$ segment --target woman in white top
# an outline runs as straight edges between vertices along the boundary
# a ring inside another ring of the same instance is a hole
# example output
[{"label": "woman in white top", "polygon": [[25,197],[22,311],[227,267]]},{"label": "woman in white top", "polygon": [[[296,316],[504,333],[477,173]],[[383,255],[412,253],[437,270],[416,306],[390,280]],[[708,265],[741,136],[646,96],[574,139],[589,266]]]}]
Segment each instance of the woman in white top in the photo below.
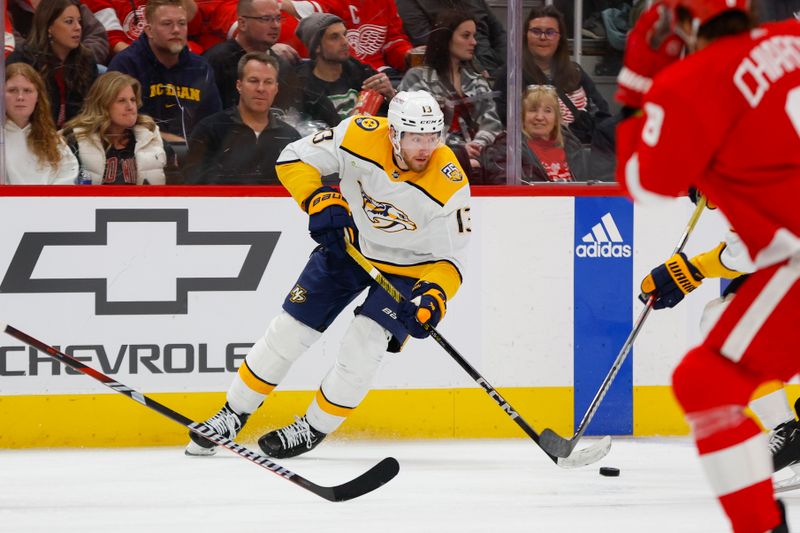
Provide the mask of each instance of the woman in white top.
[{"label": "woman in white top", "polygon": [[23,63],[15,63],[6,66],[5,106],[6,110],[5,133],[5,183],[14,184],[74,184],[77,177],[79,168],[77,160],[57,132],[51,115],[51,111],[44,83],[41,77],[30,65]]},{"label": "woman in white top", "polygon": [[167,160],[164,143],[153,119],[146,115],[139,114],[138,109],[141,105],[141,86],[138,80],[120,72],[112,71],[100,76],[91,87],[79,114],[68,122],[63,133],[68,144],[78,158],[82,176],[91,180],[92,184],[144,185],[151,184],[165,184],[165,167]]}]

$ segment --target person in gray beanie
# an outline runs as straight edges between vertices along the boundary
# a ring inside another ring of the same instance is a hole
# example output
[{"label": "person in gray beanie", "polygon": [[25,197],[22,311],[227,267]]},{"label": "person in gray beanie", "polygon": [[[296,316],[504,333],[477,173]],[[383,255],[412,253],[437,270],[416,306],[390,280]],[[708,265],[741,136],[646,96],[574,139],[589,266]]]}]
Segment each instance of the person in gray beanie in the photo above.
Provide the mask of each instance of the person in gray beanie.
[{"label": "person in gray beanie", "polygon": [[[346,34],[347,30],[341,18],[328,13],[314,13],[300,20],[296,33],[308,50],[311,60],[300,64],[297,68],[297,78],[302,91],[302,111],[312,119],[322,121],[332,127],[337,125],[340,121],[356,112],[356,102],[361,91],[369,90],[377,92],[388,102],[396,94],[386,73],[378,73],[370,66],[360,62],[351,56]],[[385,114],[386,103],[381,110],[377,114]]]},{"label": "person in gray beanie", "polygon": [[307,48],[311,59],[315,59],[317,54],[317,48],[326,29],[333,24],[338,23],[344,24],[343,20],[338,16],[328,13],[314,13],[301,19],[295,32],[297,36]]}]

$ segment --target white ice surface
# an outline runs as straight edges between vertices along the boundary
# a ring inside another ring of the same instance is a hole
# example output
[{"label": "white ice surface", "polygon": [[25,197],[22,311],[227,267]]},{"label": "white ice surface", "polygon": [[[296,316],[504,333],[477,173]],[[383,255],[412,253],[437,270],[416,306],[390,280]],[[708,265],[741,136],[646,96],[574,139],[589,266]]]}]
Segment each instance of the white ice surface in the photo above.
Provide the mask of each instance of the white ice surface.
[{"label": "white ice surface", "polygon": [[[307,456],[278,462],[319,484],[339,484],[357,475],[385,456],[396,456],[402,467],[397,477],[379,490],[350,502],[330,503],[224,450],[209,458],[187,458],[179,448],[47,450],[0,450],[0,529],[3,533],[154,532],[185,533],[293,532],[316,533],[470,532],[651,533],[712,533],[729,531],[726,520],[706,485],[692,445],[687,439],[616,439],[609,456],[595,465],[575,470],[562,470],[547,459],[531,440],[502,440],[436,441],[356,441],[330,440]],[[788,507],[790,525],[800,529],[800,491],[781,495]],[[622,469],[620,478],[600,477],[597,467],[605,465]]]}]

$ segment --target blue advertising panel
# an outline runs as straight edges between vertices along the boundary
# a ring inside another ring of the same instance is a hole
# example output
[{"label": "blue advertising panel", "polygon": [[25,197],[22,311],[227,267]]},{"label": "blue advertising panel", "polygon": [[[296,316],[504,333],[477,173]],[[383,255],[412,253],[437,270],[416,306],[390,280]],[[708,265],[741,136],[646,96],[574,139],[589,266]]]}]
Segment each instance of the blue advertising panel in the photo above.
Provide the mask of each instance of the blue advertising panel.
[{"label": "blue advertising panel", "polygon": [[[625,198],[575,197],[574,277],[574,414],[576,427],[583,416],[632,328],[632,300],[631,295],[633,260],[633,205]],[[603,434],[624,435],[631,434],[633,429],[632,358],[630,354],[587,430],[586,435]]]}]

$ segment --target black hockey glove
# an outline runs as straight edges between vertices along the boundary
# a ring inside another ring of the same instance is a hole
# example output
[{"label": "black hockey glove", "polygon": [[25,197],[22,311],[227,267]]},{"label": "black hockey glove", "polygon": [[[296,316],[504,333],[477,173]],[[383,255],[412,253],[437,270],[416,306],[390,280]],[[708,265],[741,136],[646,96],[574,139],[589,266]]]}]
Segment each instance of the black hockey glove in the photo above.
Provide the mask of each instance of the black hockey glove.
[{"label": "black hockey glove", "polygon": [[[689,198],[695,205],[698,203],[699,199],[703,197],[703,193],[694,187],[690,187],[688,193]],[[717,206],[709,201],[706,197],[706,209],[713,210],[717,209]]]},{"label": "black hockey glove", "polygon": [[344,239],[344,230],[346,230],[350,241],[354,240],[353,223],[348,204],[339,192],[330,187],[324,186],[315,191],[306,201],[306,209],[309,215],[309,231],[312,238],[327,249],[330,253],[339,258],[347,257]]},{"label": "black hockey glove", "polygon": [[442,319],[446,311],[446,296],[440,285],[420,280],[414,285],[410,298],[400,303],[397,315],[399,320],[413,337],[420,338],[428,337],[429,333],[424,326],[425,324],[435,327]]},{"label": "black hockey glove", "polygon": [[653,309],[671,308],[678,304],[689,292],[700,286],[704,277],[697,267],[692,264],[682,252],[674,255],[665,263],[656,267],[641,281],[641,293],[638,298],[645,303],[650,295],[655,295]]}]

